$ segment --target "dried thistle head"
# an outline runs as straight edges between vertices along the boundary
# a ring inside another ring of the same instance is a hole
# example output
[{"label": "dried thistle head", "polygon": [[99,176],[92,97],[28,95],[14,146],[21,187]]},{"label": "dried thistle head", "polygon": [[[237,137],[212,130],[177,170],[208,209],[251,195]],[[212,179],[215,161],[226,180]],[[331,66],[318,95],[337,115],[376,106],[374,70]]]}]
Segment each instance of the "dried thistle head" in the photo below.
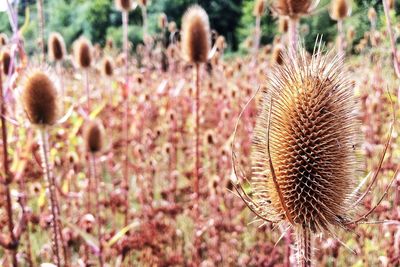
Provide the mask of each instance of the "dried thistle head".
[{"label": "dried thistle head", "polygon": [[279,20],[279,32],[283,34],[283,33],[287,33],[288,31],[288,19],[285,17],[280,17]]},{"label": "dried thistle head", "polygon": [[278,44],[278,45],[275,46],[272,54],[271,61],[272,65],[276,64],[281,65],[283,64],[283,46]]},{"label": "dried thistle head", "polygon": [[318,4],[319,0],[274,0],[272,4],[272,10],[273,10],[281,16],[296,17],[301,17],[301,16],[309,14],[316,6]]},{"label": "dried thistle head", "polygon": [[90,41],[84,37],[81,37],[75,42],[74,47],[75,61],[78,66],[79,67],[85,69],[90,67],[92,62],[92,45]]},{"label": "dried thistle head", "polygon": [[0,46],[4,46],[8,44],[8,36],[4,33],[0,33]]},{"label": "dried thistle head", "polygon": [[266,6],[265,0],[256,0],[255,5],[253,11],[253,15],[256,17],[260,17],[264,14]]},{"label": "dried thistle head", "polygon": [[349,16],[350,11],[350,7],[348,2],[346,1],[348,0],[335,0],[332,2],[331,9],[331,15],[332,19],[337,20],[342,20],[348,16]]},{"label": "dried thistle head", "polygon": [[113,63],[111,58],[110,57],[106,57],[103,59],[102,66],[102,73],[106,76],[112,76],[114,71]]},{"label": "dried thistle head", "polygon": [[395,5],[395,1],[393,0],[388,0],[388,5],[389,9],[394,9]]},{"label": "dried thistle head", "polygon": [[137,3],[138,1],[139,5],[144,6],[144,7],[148,5],[148,0],[138,0]]},{"label": "dried thistle head", "polygon": [[310,59],[302,49],[296,57],[284,53],[283,64],[274,68],[268,80],[268,90],[263,92],[260,112],[254,133],[252,153],[253,173],[251,181],[253,192],[253,200],[247,204],[260,215],[276,223],[286,222],[296,228],[303,228],[313,232],[330,231],[332,226],[342,226],[354,187],[354,176],[356,168],[354,145],[357,140],[357,122],[351,81],[346,78],[342,70],[342,60],[329,54],[323,56],[319,49]]},{"label": "dried thistle head", "polygon": [[51,33],[48,42],[49,56],[51,60],[55,61],[59,61],[63,59],[65,54],[66,49],[65,48],[65,43],[63,37],[58,33]]},{"label": "dried thistle head", "polygon": [[131,11],[133,8],[133,0],[115,0],[115,4],[118,10],[122,11],[127,12]]},{"label": "dried thistle head", "polygon": [[10,70],[11,60],[11,56],[8,50],[3,50],[1,54],[1,61],[3,69],[3,72],[6,77],[9,74]]},{"label": "dried thistle head", "polygon": [[204,9],[197,5],[193,5],[186,11],[183,17],[182,22],[182,41],[181,43],[183,56],[185,60],[191,63],[202,63],[207,62],[209,52],[211,44],[210,30],[208,16]]},{"label": "dried thistle head", "polygon": [[92,121],[89,121],[84,131],[84,137],[86,150],[91,153],[95,153],[99,152],[103,149],[104,143],[104,128],[100,121],[96,120]]},{"label": "dried thistle head", "polygon": [[54,83],[48,74],[43,71],[39,70],[35,70],[28,74],[24,83],[22,94],[22,102],[23,106],[28,118],[32,124],[46,126],[55,124],[57,120],[58,116],[58,95],[57,90]]}]

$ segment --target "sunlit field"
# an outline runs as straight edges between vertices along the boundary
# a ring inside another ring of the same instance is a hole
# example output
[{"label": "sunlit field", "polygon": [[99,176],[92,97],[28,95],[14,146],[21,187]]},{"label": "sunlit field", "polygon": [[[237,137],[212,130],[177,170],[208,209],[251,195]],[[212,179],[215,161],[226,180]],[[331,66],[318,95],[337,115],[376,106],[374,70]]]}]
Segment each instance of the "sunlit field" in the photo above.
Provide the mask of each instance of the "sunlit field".
[{"label": "sunlit field", "polygon": [[400,3],[396,0],[371,1],[365,0],[239,0],[235,1],[95,0],[91,1],[75,0],[0,0],[0,87],[1,91],[0,236],[0,266],[285,266],[355,266],[400,266],[400,155],[399,138],[400,54],[398,48],[400,29]]}]

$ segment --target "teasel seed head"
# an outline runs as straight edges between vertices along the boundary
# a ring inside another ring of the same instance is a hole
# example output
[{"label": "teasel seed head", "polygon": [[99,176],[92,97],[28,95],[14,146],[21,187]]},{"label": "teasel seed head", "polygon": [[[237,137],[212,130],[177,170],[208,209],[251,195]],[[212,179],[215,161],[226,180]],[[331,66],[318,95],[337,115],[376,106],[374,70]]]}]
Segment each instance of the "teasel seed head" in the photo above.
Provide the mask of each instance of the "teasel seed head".
[{"label": "teasel seed head", "polygon": [[283,46],[278,44],[278,45],[275,46],[273,51],[271,61],[272,65],[278,64],[276,65],[282,65],[283,63]]},{"label": "teasel seed head", "polygon": [[11,60],[11,56],[8,50],[3,50],[1,54],[1,61],[4,75],[7,76],[9,74],[10,70]]},{"label": "teasel seed head", "polygon": [[139,5],[143,6],[147,6],[148,4],[148,0],[138,0]]},{"label": "teasel seed head", "polygon": [[208,16],[204,9],[197,5],[193,5],[186,11],[183,17],[182,22],[182,44],[181,42],[183,56],[185,60],[191,63],[202,63],[207,62],[209,52],[211,44],[210,30]]},{"label": "teasel seed head", "polygon": [[22,101],[23,107],[25,111],[30,122],[35,125],[48,126],[55,124],[58,118],[58,113],[59,109],[58,100],[59,102],[57,90],[55,84],[52,80],[48,74],[43,71],[39,70],[35,70],[28,74],[23,87],[22,96]]},{"label": "teasel seed head", "polygon": [[95,153],[99,152],[103,149],[104,143],[104,128],[100,121],[96,120],[92,120],[94,121],[89,121],[84,131],[84,138],[86,150],[91,153]]},{"label": "teasel seed head", "polygon": [[253,11],[253,15],[256,17],[260,17],[264,14],[266,6],[265,0],[256,0],[255,5]]},{"label": "teasel seed head", "polygon": [[133,8],[133,0],[115,0],[115,4],[118,10],[122,11],[127,12],[131,11]]},{"label": "teasel seed head", "polygon": [[300,17],[302,16],[310,13],[319,1],[311,0],[274,0],[272,4],[272,10],[279,14],[281,16],[296,17]]},{"label": "teasel seed head", "polygon": [[168,26],[168,19],[165,13],[164,13],[160,14],[160,15],[158,19],[159,28],[164,29]]},{"label": "teasel seed head", "polygon": [[114,71],[113,63],[111,58],[110,57],[106,57],[103,59],[102,66],[102,73],[106,76],[112,76]]},{"label": "teasel seed head", "polygon": [[58,33],[51,33],[50,38],[49,36],[48,44],[49,56],[51,60],[55,61],[59,61],[63,60],[65,53],[66,49],[65,48],[65,43],[63,37]]},{"label": "teasel seed head", "polygon": [[354,145],[358,138],[357,131],[358,123],[351,81],[346,78],[343,72],[342,58],[332,56],[332,51],[326,55],[321,54],[320,47],[315,55],[309,58],[303,48],[296,57],[284,52],[283,64],[275,67],[268,80],[268,90],[263,92],[260,112],[254,133],[252,153],[253,171],[252,179],[253,197],[258,213],[276,222],[287,222],[296,228],[303,228],[313,232],[330,231],[332,226],[341,225],[349,207],[354,186],[354,176],[357,164],[354,149]]},{"label": "teasel seed head", "polygon": [[4,46],[8,44],[8,37],[5,33],[1,33],[0,36],[0,46]]},{"label": "teasel seed head", "polygon": [[388,5],[389,9],[394,9],[395,5],[395,1],[393,0],[386,0],[388,1]]},{"label": "teasel seed head", "polygon": [[90,67],[92,63],[92,49],[93,51],[92,45],[90,41],[84,37],[80,37],[76,42],[74,46],[74,51],[76,64],[81,68],[85,69]]},{"label": "teasel seed head", "polygon": [[288,19],[285,17],[279,17],[279,32],[283,34],[288,32]]},{"label": "teasel seed head", "polygon": [[348,0],[335,0],[332,2],[331,11],[331,15],[332,19],[337,20],[342,20],[348,16],[349,16],[350,11],[350,7],[348,2],[346,1]]}]

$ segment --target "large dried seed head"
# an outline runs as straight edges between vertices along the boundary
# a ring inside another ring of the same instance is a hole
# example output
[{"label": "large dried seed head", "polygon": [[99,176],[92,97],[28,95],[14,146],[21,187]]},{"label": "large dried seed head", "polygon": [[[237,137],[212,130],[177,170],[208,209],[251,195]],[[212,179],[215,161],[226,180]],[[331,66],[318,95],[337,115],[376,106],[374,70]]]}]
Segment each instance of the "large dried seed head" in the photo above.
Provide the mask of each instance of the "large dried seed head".
[{"label": "large dried seed head", "polygon": [[112,59],[110,57],[106,57],[103,59],[102,66],[102,73],[107,76],[112,76],[114,71],[112,70],[114,69]]},{"label": "large dried seed head", "polygon": [[296,226],[305,227],[315,232],[330,229],[330,226],[339,225],[345,215],[354,186],[354,176],[356,168],[356,161],[354,153],[354,145],[357,140],[357,122],[351,82],[344,77],[341,59],[323,55],[319,52],[310,59],[303,49],[295,59],[285,53],[283,64],[274,68],[268,82],[268,90],[264,92],[261,108],[254,134],[252,155],[253,169],[252,183],[254,198],[260,214],[275,221],[287,221]]},{"label": "large dried seed head", "polygon": [[1,33],[0,36],[0,47],[3,46],[7,45],[8,43],[8,38],[6,34],[5,33]]},{"label": "large dried seed head", "polygon": [[89,122],[86,127],[84,133],[84,138],[85,142],[86,150],[91,153],[95,153],[99,152],[103,149],[104,141],[104,129],[100,121],[94,120],[96,121],[89,121]]},{"label": "large dried seed head", "polygon": [[257,17],[260,17],[264,14],[266,5],[265,0],[256,0],[255,5],[253,11],[253,15]]},{"label": "large dried seed head", "polygon": [[48,47],[50,59],[54,61],[59,61],[63,59],[65,54],[65,43],[63,37],[58,33],[52,33],[49,38],[48,43]]},{"label": "large dried seed head", "polygon": [[210,48],[211,44],[210,31],[208,16],[204,9],[197,5],[194,5],[187,10],[184,15],[182,21],[182,51],[184,59],[191,63],[203,63],[207,61]]},{"label": "large dried seed head", "polygon": [[133,0],[115,0],[115,4],[118,10],[128,12],[133,9]]},{"label": "large dried seed head", "polygon": [[80,37],[76,42],[74,46],[75,60],[77,65],[81,68],[88,68],[91,66],[92,60],[92,45],[90,41],[84,37]]},{"label": "large dried seed head", "polygon": [[57,91],[53,82],[45,72],[41,71],[35,71],[28,75],[26,79],[22,94],[22,100],[23,106],[28,118],[32,124],[41,125],[51,125],[55,124],[58,116],[58,106]]},{"label": "large dried seed head", "polygon": [[311,10],[314,5],[315,1],[311,0],[274,0],[272,5],[272,9],[282,16],[297,17],[308,14]]},{"label": "large dried seed head", "polygon": [[8,75],[10,71],[11,61],[11,56],[8,50],[3,50],[1,54],[1,61],[4,75]]},{"label": "large dried seed head", "polygon": [[347,0],[335,0],[332,2],[331,11],[331,17],[335,20],[342,20],[348,16],[349,14],[350,8],[348,3]]}]

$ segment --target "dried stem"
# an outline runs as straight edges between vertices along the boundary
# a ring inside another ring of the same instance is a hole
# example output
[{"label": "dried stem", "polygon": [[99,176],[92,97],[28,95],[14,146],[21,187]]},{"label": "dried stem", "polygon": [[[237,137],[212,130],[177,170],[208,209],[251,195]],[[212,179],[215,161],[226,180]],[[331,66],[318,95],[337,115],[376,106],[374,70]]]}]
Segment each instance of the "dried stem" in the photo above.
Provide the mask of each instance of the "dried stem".
[{"label": "dried stem", "polygon": [[294,56],[296,52],[297,48],[298,36],[298,32],[299,18],[297,17],[290,17],[288,20],[288,35],[289,33],[288,47],[290,54],[290,55]]},{"label": "dried stem", "polygon": [[200,101],[199,74],[200,64],[196,62],[195,69],[195,95],[196,93],[195,100],[195,144],[195,167],[194,188],[195,196],[196,200],[196,204],[198,204],[199,192],[199,180],[200,158],[200,150],[199,152],[200,146],[199,134],[200,122]]},{"label": "dried stem", "polygon": [[56,197],[56,191],[54,178],[52,175],[48,157],[49,152],[48,143],[48,138],[46,130],[43,127],[39,129],[40,142],[42,162],[42,167],[45,173],[48,185],[48,189],[50,194],[51,208],[52,215],[53,237],[53,247],[56,259],[56,265],[59,267],[61,266],[61,261],[59,243],[59,237],[60,231],[59,233],[58,214],[58,209],[57,205],[58,203]]},{"label": "dried stem", "polygon": [[340,56],[344,55],[344,34],[343,21],[344,20],[340,19],[337,21],[338,31],[338,53]]},{"label": "dried stem", "polygon": [[128,217],[129,209],[129,193],[130,189],[129,176],[129,160],[128,155],[129,149],[128,151],[129,143],[129,121],[128,123],[129,106],[128,102],[129,98],[129,67],[128,60],[129,56],[128,45],[128,14],[127,10],[122,12],[123,24],[123,43],[125,59],[125,92],[124,107],[125,105],[123,128],[126,145],[125,146],[125,150],[124,173],[123,175],[124,179],[124,184],[126,189],[125,212],[125,225],[128,225],[129,215]]},{"label": "dried stem", "polygon": [[90,98],[89,81],[89,70],[87,69],[84,70],[85,74],[85,88],[87,99],[87,113],[90,114],[91,107],[90,104]]},{"label": "dried stem", "polygon": [[146,6],[141,6],[142,17],[143,21],[143,37],[145,38],[147,35],[147,10]]},{"label": "dried stem", "polygon": [[104,266],[103,252],[102,237],[102,229],[100,215],[100,207],[99,196],[100,192],[99,187],[99,182],[98,178],[96,174],[96,157],[92,152],[90,155],[90,160],[91,176],[95,184],[96,191],[95,194],[95,199],[97,227],[98,232],[99,252],[99,261],[100,267]]},{"label": "dried stem", "polygon": [[311,267],[312,265],[312,241],[311,234],[312,234],[310,230],[304,227],[300,227],[300,228],[296,230],[297,255],[297,262],[299,267]]},{"label": "dried stem", "polygon": [[12,178],[9,167],[8,152],[7,128],[6,124],[5,115],[6,111],[4,95],[2,83],[2,75],[0,70],[0,90],[1,112],[2,137],[3,149],[3,162],[4,172],[6,177],[2,182],[4,183],[6,194],[6,209],[8,220],[8,226],[10,234],[11,242],[15,245],[15,249],[11,252],[12,256],[13,267],[18,265],[16,255],[17,245],[18,239],[17,241],[13,233],[14,226],[12,214],[12,203],[10,191],[10,183],[12,182]]},{"label": "dried stem", "polygon": [[37,9],[39,21],[39,25],[40,41],[41,56],[40,61],[42,63],[44,63],[45,59],[45,41],[44,32],[45,24],[43,8],[43,0],[37,0]]},{"label": "dried stem", "polygon": [[57,61],[56,64],[56,68],[57,74],[60,80],[61,93],[61,97],[62,101],[60,101],[61,109],[61,114],[64,114],[64,107],[65,91],[64,87],[63,70],[61,61]]},{"label": "dried stem", "polygon": [[261,23],[261,18],[262,17],[258,16],[256,18],[255,32],[254,36],[253,53],[253,60],[254,64],[256,63],[257,59],[257,55],[259,48],[260,43],[261,29],[260,25]]},{"label": "dried stem", "polygon": [[392,25],[390,16],[390,12],[387,0],[383,0],[384,12],[385,12],[386,20],[387,31],[389,35],[392,52],[394,68],[396,73],[397,77],[400,78],[400,63],[398,59],[397,58],[397,47],[396,47],[394,35],[392,29]]}]

